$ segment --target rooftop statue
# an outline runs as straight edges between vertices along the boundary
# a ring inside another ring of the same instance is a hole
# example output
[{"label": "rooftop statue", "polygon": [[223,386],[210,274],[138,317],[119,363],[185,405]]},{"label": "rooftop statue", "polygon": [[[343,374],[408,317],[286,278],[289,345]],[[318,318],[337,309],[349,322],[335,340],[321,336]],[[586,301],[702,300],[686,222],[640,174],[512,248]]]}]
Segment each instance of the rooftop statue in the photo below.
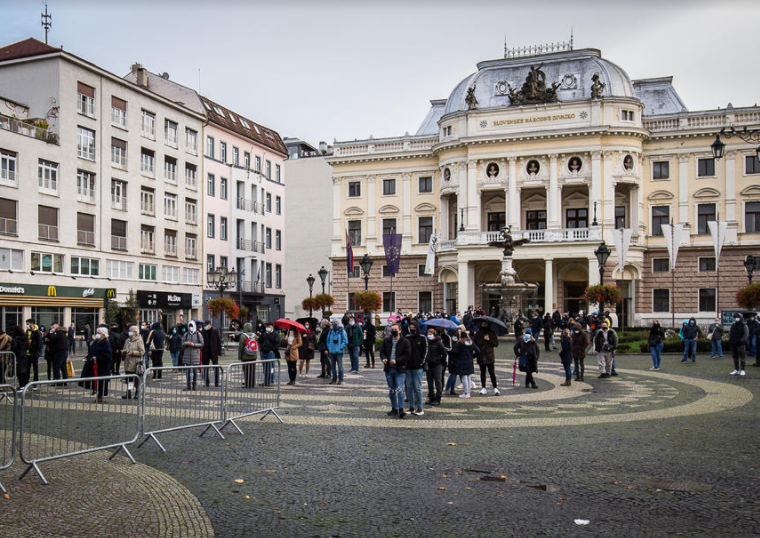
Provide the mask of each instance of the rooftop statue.
[{"label": "rooftop statue", "polygon": [[603,97],[602,92],[606,85],[605,83],[600,82],[600,75],[597,71],[592,77],[591,95],[592,99],[599,99]]},{"label": "rooftop statue", "polygon": [[477,108],[478,103],[477,99],[475,95],[476,84],[472,84],[474,85],[467,89],[467,93],[465,99],[465,101],[468,106],[468,110],[473,110]]},{"label": "rooftop statue", "polygon": [[515,91],[513,87],[509,85],[509,91],[508,95],[513,106],[519,105],[541,103],[558,102],[557,88],[560,86],[560,82],[553,82],[549,88],[546,84],[546,74],[541,70],[542,64],[537,67],[531,66],[525,81],[519,91]]}]

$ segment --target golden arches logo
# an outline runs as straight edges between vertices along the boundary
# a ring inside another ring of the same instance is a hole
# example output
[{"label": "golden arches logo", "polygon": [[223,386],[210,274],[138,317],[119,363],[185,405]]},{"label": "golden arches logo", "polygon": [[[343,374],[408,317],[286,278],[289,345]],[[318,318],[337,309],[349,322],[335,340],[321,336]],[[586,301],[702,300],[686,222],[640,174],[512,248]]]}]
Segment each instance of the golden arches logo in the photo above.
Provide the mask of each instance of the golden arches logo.
[{"label": "golden arches logo", "polygon": [[116,293],[115,289],[107,289],[106,292],[106,298],[114,298],[116,297]]},{"label": "golden arches logo", "polygon": [[52,285],[48,287],[47,294],[48,297],[57,297],[57,291],[55,286]]}]

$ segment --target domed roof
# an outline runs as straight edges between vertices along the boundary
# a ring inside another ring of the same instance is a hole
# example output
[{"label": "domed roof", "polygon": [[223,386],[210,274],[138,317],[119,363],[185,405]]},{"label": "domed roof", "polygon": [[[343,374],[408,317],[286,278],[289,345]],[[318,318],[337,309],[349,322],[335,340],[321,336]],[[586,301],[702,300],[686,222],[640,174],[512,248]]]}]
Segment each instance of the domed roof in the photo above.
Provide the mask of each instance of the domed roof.
[{"label": "domed roof", "polygon": [[509,85],[516,91],[520,90],[532,68],[539,68],[544,72],[546,86],[550,87],[554,82],[559,83],[556,93],[560,102],[582,101],[591,99],[592,76],[599,72],[599,82],[606,84],[602,90],[602,97],[617,97],[636,98],[631,80],[623,69],[611,62],[602,58],[599,49],[581,49],[524,57],[491,60],[477,63],[478,71],[461,81],[449,96],[443,115],[468,110],[468,106],[465,101],[467,89],[475,85],[475,95],[478,109],[501,108],[512,106],[509,96]]}]

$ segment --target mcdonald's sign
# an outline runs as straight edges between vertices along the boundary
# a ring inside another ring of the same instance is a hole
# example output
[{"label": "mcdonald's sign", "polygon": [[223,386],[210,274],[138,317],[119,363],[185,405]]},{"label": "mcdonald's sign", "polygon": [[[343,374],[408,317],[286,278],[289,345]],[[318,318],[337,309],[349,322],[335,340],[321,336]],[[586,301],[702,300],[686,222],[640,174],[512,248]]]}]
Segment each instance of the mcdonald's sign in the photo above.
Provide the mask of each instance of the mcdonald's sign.
[{"label": "mcdonald's sign", "polygon": [[106,289],[106,293],[105,298],[108,299],[116,298],[116,290],[112,288],[108,288],[110,289]]},{"label": "mcdonald's sign", "polygon": [[55,286],[51,285],[52,286],[48,286],[47,291],[47,296],[50,297],[57,297],[57,291]]},{"label": "mcdonald's sign", "polygon": [[0,306],[18,306],[63,307],[79,307],[100,308],[104,306],[106,298],[116,298],[116,289],[88,288],[38,284],[22,284],[4,283],[0,288]]}]

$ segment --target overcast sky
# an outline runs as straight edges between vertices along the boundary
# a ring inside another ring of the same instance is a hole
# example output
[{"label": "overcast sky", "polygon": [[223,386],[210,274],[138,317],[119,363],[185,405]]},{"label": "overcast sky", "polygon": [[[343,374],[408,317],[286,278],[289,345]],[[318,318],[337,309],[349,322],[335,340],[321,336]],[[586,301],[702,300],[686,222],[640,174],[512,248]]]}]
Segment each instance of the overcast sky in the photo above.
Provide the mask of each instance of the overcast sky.
[{"label": "overcast sky", "polygon": [[[312,142],[414,134],[429,109],[429,99],[446,98],[458,82],[475,70],[478,61],[503,57],[504,36],[511,47],[569,40],[571,26],[575,35],[575,48],[599,48],[605,58],[620,65],[633,78],[673,76],[676,89],[690,110],[753,105],[760,100],[757,28],[760,21],[760,0],[629,1],[620,6],[610,1],[515,1],[349,0],[274,1],[186,0],[122,1],[114,8],[111,0],[49,0],[48,7],[54,18],[49,41],[122,77],[136,61],[155,72],[168,72],[174,81],[199,89],[202,94],[284,135]],[[40,22],[43,0],[2,0],[0,7],[0,42],[7,44],[30,37],[45,40]]]}]

